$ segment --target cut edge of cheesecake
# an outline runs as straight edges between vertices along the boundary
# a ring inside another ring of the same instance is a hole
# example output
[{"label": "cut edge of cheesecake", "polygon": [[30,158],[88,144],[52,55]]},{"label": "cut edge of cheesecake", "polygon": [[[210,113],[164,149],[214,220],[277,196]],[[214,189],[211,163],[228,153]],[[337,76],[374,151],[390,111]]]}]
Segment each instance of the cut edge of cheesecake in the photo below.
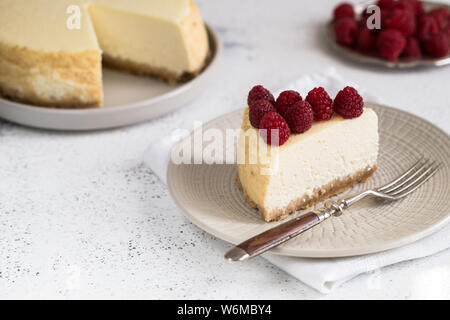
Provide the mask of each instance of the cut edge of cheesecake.
[{"label": "cut edge of cheesecake", "polygon": [[262,207],[258,206],[251,198],[245,190],[240,182],[239,175],[236,176],[236,183],[238,187],[242,192],[246,201],[250,207],[257,209],[259,212],[261,217],[267,222],[283,220],[296,211],[307,209],[315,204],[340,193],[352,187],[358,183],[365,182],[370,179],[377,169],[377,163],[353,174],[342,178],[337,179],[319,188],[315,188],[312,193],[312,195],[303,195],[293,200],[284,208],[280,208],[270,211],[266,210]]},{"label": "cut edge of cheesecake", "polygon": [[[189,48],[185,53],[188,64],[181,72],[177,72],[168,68],[154,65],[150,63],[134,61],[123,56],[111,54],[108,50],[102,47],[102,39],[99,39],[99,44],[103,51],[103,62],[106,67],[141,76],[147,76],[156,78],[167,82],[170,84],[175,84],[185,82],[191,80],[201,73],[210,60],[211,54],[211,50],[208,33],[199,11],[193,0],[189,0],[189,13],[178,22],[180,35],[183,40],[185,48]],[[100,28],[96,24],[93,14],[98,10],[102,10],[104,14],[117,12],[118,8],[112,7],[107,7],[103,4],[90,3],[88,6],[90,15],[93,23],[96,34]],[[131,16],[137,14],[131,11],[126,13]],[[170,25],[171,22],[163,20]],[[141,15],[136,16],[141,18]]]}]

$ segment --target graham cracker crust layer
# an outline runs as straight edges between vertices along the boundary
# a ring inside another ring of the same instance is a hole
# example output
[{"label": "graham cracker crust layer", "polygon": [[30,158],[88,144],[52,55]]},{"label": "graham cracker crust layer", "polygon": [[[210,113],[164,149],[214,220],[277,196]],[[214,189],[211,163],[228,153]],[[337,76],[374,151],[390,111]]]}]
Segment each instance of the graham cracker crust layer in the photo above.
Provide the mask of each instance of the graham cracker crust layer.
[{"label": "graham cracker crust layer", "polygon": [[304,195],[296,199],[291,201],[286,207],[277,209],[272,211],[268,211],[256,204],[248,195],[242,186],[238,175],[236,178],[236,183],[242,191],[247,203],[252,207],[258,209],[261,216],[266,222],[283,220],[296,211],[305,209],[332,196],[342,192],[358,183],[367,181],[374,173],[377,169],[377,163],[372,166],[369,166],[351,175],[346,176],[345,178],[337,179],[319,188],[314,189],[312,196]]},{"label": "graham cracker crust layer", "polygon": [[193,72],[185,72],[181,74],[176,74],[166,69],[162,68],[156,68],[146,64],[138,63],[131,61],[127,59],[123,59],[111,56],[103,53],[103,62],[105,67],[136,75],[143,76],[147,76],[159,79],[168,82],[169,84],[173,84],[182,83],[190,80],[194,78],[201,73],[208,63],[210,54],[209,53],[207,57],[201,67]]}]

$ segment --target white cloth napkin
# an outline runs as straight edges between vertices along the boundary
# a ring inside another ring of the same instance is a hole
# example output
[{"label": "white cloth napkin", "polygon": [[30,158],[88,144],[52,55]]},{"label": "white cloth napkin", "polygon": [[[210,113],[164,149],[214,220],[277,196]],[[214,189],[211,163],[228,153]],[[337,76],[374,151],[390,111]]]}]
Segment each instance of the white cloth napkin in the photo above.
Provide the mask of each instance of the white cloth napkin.
[{"label": "white cloth napkin", "polygon": [[[281,269],[303,282],[322,293],[328,293],[345,282],[363,273],[377,271],[382,267],[403,261],[429,256],[450,247],[450,224],[441,230],[421,240],[406,246],[379,253],[347,258],[327,258],[321,259],[288,257],[265,253],[263,257]],[[187,134],[187,130],[181,131],[175,131],[180,128],[186,129],[192,127],[191,121],[195,118],[203,121],[210,120],[202,118],[202,110],[198,108],[194,112],[190,110],[191,118],[183,120],[177,119],[176,127],[167,129],[174,130],[172,134],[158,139],[150,145],[145,155],[145,162],[162,181],[166,182],[166,174],[172,148]],[[379,102],[364,89],[351,82],[344,81],[332,67],[324,73],[308,75],[302,77],[280,90],[295,89],[304,94],[316,86],[322,86],[333,96],[344,87],[348,85],[354,86],[359,91],[366,101]],[[175,113],[172,118],[178,118]],[[223,111],[228,111],[225,106]]]}]

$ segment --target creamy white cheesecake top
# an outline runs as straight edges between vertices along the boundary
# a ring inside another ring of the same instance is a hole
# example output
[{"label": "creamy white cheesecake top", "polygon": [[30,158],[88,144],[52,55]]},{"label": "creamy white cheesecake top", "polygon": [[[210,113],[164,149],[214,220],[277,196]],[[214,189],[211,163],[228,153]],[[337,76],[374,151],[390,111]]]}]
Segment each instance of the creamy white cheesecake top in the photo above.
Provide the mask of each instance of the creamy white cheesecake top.
[{"label": "creamy white cheesecake top", "polygon": [[[41,0],[37,1],[31,0],[1,0],[0,5],[0,19],[2,26],[0,30],[0,42],[25,47],[33,50],[56,51],[74,51],[99,50],[99,48],[91,22],[88,16],[87,5],[99,5],[142,16],[153,17],[163,21],[179,24],[191,12],[192,0],[56,0]],[[80,28],[70,30],[67,26],[67,21],[71,14],[66,11],[71,6],[76,6],[81,9]]]},{"label": "creamy white cheesecake top", "polygon": [[[0,3],[0,19],[1,23],[0,34],[0,43],[27,48],[31,50],[50,52],[58,51],[80,52],[90,50],[100,50],[96,38],[88,13],[85,7],[86,1],[76,0],[41,0],[37,1],[31,0],[2,0]],[[67,22],[71,15],[67,13],[67,9],[72,5],[77,6],[80,10],[80,29],[68,29]]]}]

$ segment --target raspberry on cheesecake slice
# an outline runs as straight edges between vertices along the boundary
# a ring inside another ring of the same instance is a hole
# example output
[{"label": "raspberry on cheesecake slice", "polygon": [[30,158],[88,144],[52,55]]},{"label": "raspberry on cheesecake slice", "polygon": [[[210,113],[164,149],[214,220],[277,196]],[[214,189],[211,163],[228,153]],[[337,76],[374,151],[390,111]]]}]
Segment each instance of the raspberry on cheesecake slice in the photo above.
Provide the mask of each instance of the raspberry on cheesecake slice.
[{"label": "raspberry on cheesecake slice", "polygon": [[[276,101],[283,101],[283,115],[276,112],[277,108],[270,91],[258,85],[258,97],[266,102],[251,105],[245,110],[238,146],[238,180],[248,203],[253,207],[257,208],[265,221],[272,221],[286,218],[289,214],[323,200],[369,178],[377,168],[378,140],[378,121],[376,113],[371,108],[364,108],[363,99],[353,87],[347,87],[340,91],[333,102],[323,88],[314,88],[303,102],[300,95],[291,91]],[[250,119],[261,119],[256,128]],[[275,108],[270,108],[273,103]],[[290,101],[291,105],[285,105]]]}]

